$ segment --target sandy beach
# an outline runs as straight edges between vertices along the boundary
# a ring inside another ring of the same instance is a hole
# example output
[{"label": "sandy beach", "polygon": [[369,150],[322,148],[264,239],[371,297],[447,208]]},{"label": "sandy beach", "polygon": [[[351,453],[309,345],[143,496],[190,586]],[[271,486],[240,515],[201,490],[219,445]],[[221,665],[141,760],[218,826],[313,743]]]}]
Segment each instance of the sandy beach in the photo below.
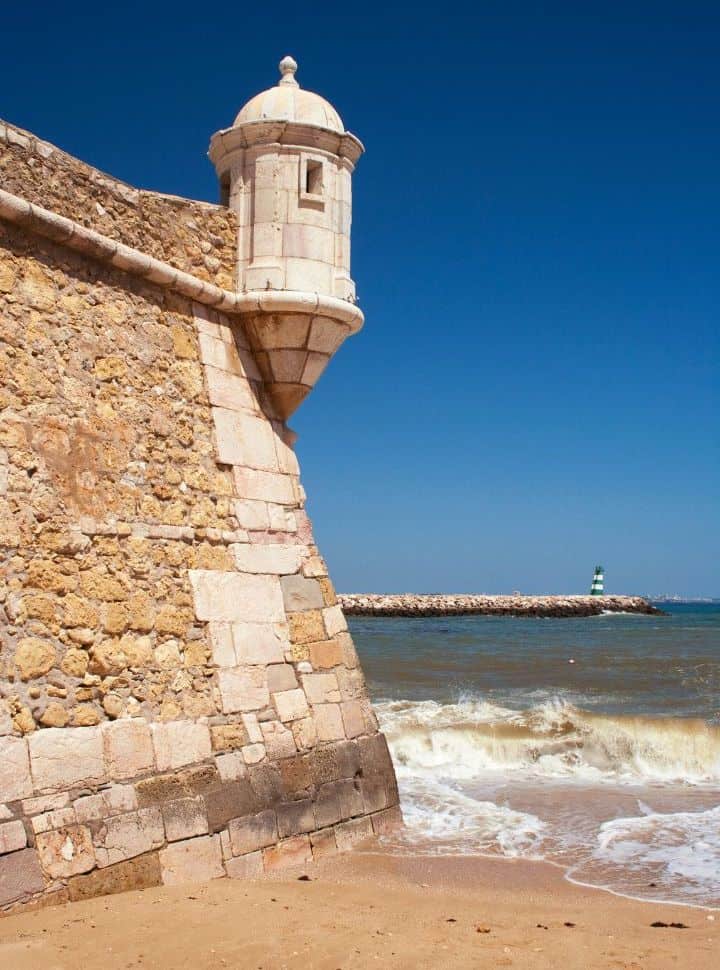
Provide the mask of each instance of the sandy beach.
[{"label": "sandy beach", "polygon": [[[558,869],[546,864],[477,858],[429,859],[358,853],[255,882],[220,880],[203,885],[145,890],[14,914],[0,921],[0,966],[15,970],[157,968],[280,970],[297,967],[326,970],[374,967],[402,968],[515,967],[612,968],[616,970],[656,970],[673,967],[694,970],[717,968],[720,937],[720,912],[635,901],[569,884]],[[654,921],[685,924],[686,928],[652,927]]]}]

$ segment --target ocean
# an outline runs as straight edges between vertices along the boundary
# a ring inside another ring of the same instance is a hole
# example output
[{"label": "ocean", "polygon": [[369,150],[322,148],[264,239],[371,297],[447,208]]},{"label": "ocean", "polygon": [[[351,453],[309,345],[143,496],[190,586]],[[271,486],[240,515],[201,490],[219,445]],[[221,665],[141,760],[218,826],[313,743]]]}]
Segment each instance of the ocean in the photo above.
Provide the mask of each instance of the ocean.
[{"label": "ocean", "polygon": [[350,625],[381,726],[387,736],[397,772],[407,829],[387,841],[389,851],[442,855],[477,854],[546,860],[562,867],[569,880],[639,898],[720,908],[720,605],[677,604],[666,607],[668,616],[604,615],[583,619],[525,619],[484,617],[422,618],[349,618]]}]

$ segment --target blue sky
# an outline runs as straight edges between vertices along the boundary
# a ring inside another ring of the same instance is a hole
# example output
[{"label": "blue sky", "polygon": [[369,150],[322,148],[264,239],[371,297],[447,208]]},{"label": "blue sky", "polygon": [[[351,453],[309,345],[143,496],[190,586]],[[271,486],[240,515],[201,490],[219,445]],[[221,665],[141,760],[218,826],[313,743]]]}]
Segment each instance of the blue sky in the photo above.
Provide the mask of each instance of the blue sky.
[{"label": "blue sky", "polygon": [[367,323],[360,335],[347,343],[293,421],[316,534],[339,589],[358,590],[582,592],[589,587],[594,564],[603,562],[611,591],[719,595],[718,321],[720,316],[720,129],[718,125],[720,8],[710,3],[570,3],[386,4],[272,3],[267,12],[221,1],[209,7],[162,3],[105,8],[84,2],[11,6],[3,12],[3,57],[0,61],[0,115],[134,185],[216,201],[215,175],[205,155],[211,132],[228,125],[245,99],[276,81],[278,59],[288,52],[300,62],[299,83],[328,97],[368,148],[354,179],[353,273]]}]

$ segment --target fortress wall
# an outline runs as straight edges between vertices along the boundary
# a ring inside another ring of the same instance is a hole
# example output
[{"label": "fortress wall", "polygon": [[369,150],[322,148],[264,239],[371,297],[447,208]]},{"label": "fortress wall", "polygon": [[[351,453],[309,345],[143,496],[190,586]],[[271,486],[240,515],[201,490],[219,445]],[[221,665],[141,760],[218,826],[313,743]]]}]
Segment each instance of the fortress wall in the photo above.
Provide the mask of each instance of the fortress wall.
[{"label": "fortress wall", "polygon": [[236,258],[237,220],[234,212],[224,207],[136,189],[95,169],[26,131],[0,121],[0,188],[5,190],[134,248],[221,287],[233,288]]},{"label": "fortress wall", "polygon": [[[41,898],[60,901],[135,887],[251,874],[343,849],[398,822],[397,791],[385,740],[379,733],[350,636],[306,514],[291,432],[272,417],[239,317],[228,317],[0,220],[0,909]],[[127,216],[128,232],[142,231],[136,210]],[[125,223],[115,215],[114,230],[126,242]],[[176,251],[177,236],[157,243]]]}]

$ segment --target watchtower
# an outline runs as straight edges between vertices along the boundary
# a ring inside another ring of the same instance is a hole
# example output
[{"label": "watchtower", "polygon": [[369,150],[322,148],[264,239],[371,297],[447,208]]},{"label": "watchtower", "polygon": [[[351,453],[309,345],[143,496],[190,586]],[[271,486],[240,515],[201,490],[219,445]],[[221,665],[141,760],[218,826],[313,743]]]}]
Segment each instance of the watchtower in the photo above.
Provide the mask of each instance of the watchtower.
[{"label": "watchtower", "polygon": [[286,420],[305,398],[344,339],[361,328],[364,316],[355,304],[355,285],[350,275],[351,183],[353,169],[364,149],[358,138],[346,130],[335,107],[319,95],[301,88],[296,79],[297,63],[289,56],[280,61],[280,83],[247,101],[231,127],[217,132],[211,139],[209,154],[219,177],[222,201],[238,214],[236,290],[258,300],[243,318],[267,390],[278,417]]}]

